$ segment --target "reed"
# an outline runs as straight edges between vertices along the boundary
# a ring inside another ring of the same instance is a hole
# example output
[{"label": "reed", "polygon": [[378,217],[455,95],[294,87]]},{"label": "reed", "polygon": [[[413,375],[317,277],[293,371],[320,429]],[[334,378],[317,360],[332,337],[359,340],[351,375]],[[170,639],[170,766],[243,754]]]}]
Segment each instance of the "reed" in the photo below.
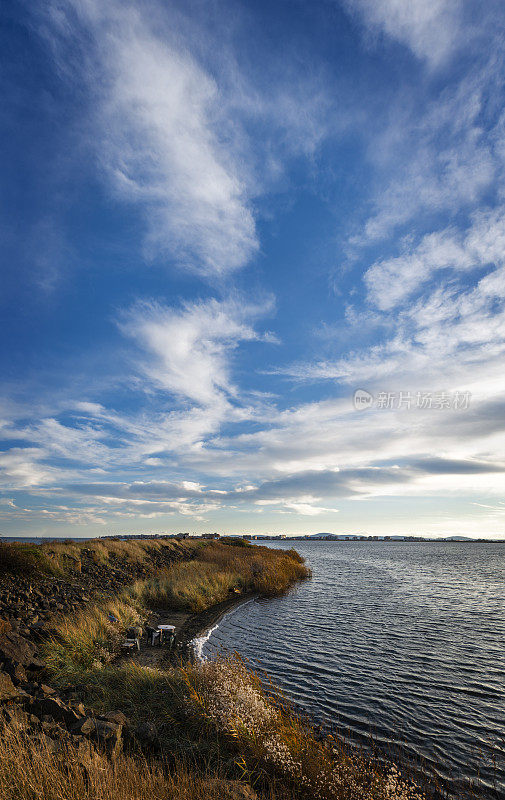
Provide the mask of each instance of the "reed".
[{"label": "reed", "polygon": [[132,605],[119,599],[101,605],[92,604],[82,611],[71,617],[64,617],[53,624],[51,636],[47,638],[42,647],[47,667],[54,680],[61,685],[68,686],[75,682],[79,683],[90,671],[103,668],[107,664],[117,655],[125,629],[140,622],[141,616],[138,610]]}]

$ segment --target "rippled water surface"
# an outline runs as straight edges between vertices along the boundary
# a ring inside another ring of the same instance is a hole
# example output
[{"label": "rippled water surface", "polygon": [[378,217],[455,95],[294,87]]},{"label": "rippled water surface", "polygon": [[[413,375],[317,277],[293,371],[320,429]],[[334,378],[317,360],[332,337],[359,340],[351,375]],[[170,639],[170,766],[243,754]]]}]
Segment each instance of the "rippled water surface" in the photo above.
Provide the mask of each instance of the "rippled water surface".
[{"label": "rippled water surface", "polygon": [[478,797],[505,797],[505,544],[480,543],[296,542],[296,547],[313,569],[313,579],[300,585],[291,595],[276,599],[251,602],[231,612],[212,633],[202,650],[206,656],[223,647],[240,653],[264,669],[285,692],[320,721],[335,725],[355,738],[372,736],[379,744],[402,748],[403,757],[426,760],[428,766],[449,782],[451,796],[468,795],[467,781],[478,781]]}]

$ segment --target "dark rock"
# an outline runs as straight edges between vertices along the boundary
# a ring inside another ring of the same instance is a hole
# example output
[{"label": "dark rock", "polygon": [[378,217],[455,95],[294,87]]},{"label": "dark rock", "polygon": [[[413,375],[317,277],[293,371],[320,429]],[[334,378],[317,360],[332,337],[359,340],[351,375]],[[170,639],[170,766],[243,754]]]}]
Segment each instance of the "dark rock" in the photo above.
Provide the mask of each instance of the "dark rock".
[{"label": "dark rock", "polygon": [[141,744],[154,745],[158,739],[158,735],[157,730],[154,724],[150,722],[144,722],[137,726],[134,732],[136,737]]},{"label": "dark rock", "polygon": [[14,685],[12,681],[10,676],[4,672],[0,672],[0,701],[9,701],[17,699],[20,697],[20,692]]},{"label": "dark rock", "polygon": [[4,666],[4,670],[11,678],[13,682],[16,686],[20,684],[25,684],[27,681],[27,676],[25,668],[20,664],[14,664],[11,662],[6,662]]},{"label": "dark rock", "polygon": [[123,746],[122,735],[122,726],[113,722],[109,722],[104,720],[94,719],[95,729],[90,736],[100,744],[105,744],[107,753],[111,758],[115,758],[121,751]]},{"label": "dark rock", "polygon": [[121,726],[116,723],[107,721],[105,720],[97,719],[94,720],[95,728],[95,732],[98,737],[104,739],[108,739],[116,737],[118,733],[121,734]]},{"label": "dark rock", "polygon": [[81,716],[86,716],[86,711],[83,703],[75,700],[69,702],[69,706],[78,714]]},{"label": "dark rock", "polygon": [[31,711],[42,718],[45,715],[50,715],[55,721],[61,722],[70,727],[79,721],[80,717],[74,710],[70,708],[58,697],[43,697],[34,699]]},{"label": "dark rock", "polygon": [[112,711],[100,716],[100,719],[116,723],[125,727],[129,724],[127,718],[123,712],[119,711]]},{"label": "dark rock", "polygon": [[76,734],[81,735],[87,736],[91,734],[95,731],[95,719],[87,717],[78,721],[72,726],[71,731]]},{"label": "dark rock", "polygon": [[28,669],[37,669],[42,668],[46,665],[37,657],[37,651],[35,646],[24,638],[18,633],[12,630],[4,634],[0,639],[0,660],[5,661],[10,661],[14,664],[19,664]]}]

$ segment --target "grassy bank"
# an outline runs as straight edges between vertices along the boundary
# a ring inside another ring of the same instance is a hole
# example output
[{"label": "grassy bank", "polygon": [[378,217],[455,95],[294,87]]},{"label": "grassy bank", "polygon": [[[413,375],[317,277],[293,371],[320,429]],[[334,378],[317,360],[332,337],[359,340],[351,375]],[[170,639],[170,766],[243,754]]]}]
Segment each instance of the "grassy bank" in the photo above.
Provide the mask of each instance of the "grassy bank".
[{"label": "grassy bank", "polygon": [[52,625],[53,634],[44,645],[44,657],[54,681],[63,687],[88,680],[89,672],[107,666],[119,651],[120,642],[125,629],[144,620],[152,607],[199,612],[230,598],[251,592],[272,596],[285,592],[297,581],[308,577],[310,572],[296,551],[281,551],[265,547],[241,546],[216,542],[195,542],[191,560],[175,564],[151,577],[123,589],[116,600],[89,604],[80,612],[70,617],[63,617]]},{"label": "grassy bank", "polygon": [[81,697],[100,711],[121,709],[134,724],[147,721],[156,724],[159,752],[146,756],[134,750],[112,762],[100,754],[82,766],[82,756],[67,743],[55,753],[36,740],[0,736],[0,800],[99,800],[136,800],[179,797],[194,800],[229,797],[224,788],[226,780],[241,781],[254,788],[260,798],[272,800],[293,800],[297,798],[325,800],[423,800],[418,788],[404,780],[395,769],[381,769],[367,756],[349,750],[335,739],[320,740],[307,722],[299,718],[278,696],[274,699],[257,676],[236,657],[166,670],[156,670],[130,665],[89,670],[86,686],[81,689]]},{"label": "grassy bank", "polygon": [[63,743],[60,750],[56,752],[45,743],[5,729],[0,735],[0,800],[221,800],[232,799],[235,786],[217,774],[202,770],[189,769],[182,763],[165,763],[162,758],[155,761],[122,755],[113,760],[99,753],[87,758],[71,744]]},{"label": "grassy bank", "polygon": [[92,539],[86,541],[78,542],[70,540],[50,540],[39,545],[20,542],[0,543],[0,575],[8,574],[25,578],[64,577],[75,578],[81,571],[83,564],[114,568],[116,564],[124,563],[134,566],[144,565],[150,568],[160,552],[177,555],[183,553],[189,556],[203,544],[197,541],[147,540]]},{"label": "grassy bank", "polygon": [[266,596],[274,596],[282,593],[297,581],[309,577],[310,573],[300,556],[293,550],[286,551],[256,546],[241,546],[235,543],[211,542],[197,550],[192,561],[179,564],[157,578],[138,582],[131,588],[128,595],[132,602],[152,607],[157,606],[198,612],[227,599],[232,592],[243,593],[256,592]]}]

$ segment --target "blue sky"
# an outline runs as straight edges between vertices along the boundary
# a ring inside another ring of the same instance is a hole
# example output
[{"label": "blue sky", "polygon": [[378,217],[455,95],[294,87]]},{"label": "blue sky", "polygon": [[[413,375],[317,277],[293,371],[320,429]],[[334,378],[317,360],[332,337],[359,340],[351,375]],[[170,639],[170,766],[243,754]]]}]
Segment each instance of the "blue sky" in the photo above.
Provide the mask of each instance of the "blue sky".
[{"label": "blue sky", "polygon": [[[280,0],[276,2],[52,0],[10,4],[3,9],[1,33],[0,196],[2,384],[0,402],[0,518],[3,535],[55,536],[167,531],[392,533],[504,537],[505,313],[505,17],[501,3],[490,0]],[[357,389],[368,391],[368,406],[356,409],[352,399]]]}]

